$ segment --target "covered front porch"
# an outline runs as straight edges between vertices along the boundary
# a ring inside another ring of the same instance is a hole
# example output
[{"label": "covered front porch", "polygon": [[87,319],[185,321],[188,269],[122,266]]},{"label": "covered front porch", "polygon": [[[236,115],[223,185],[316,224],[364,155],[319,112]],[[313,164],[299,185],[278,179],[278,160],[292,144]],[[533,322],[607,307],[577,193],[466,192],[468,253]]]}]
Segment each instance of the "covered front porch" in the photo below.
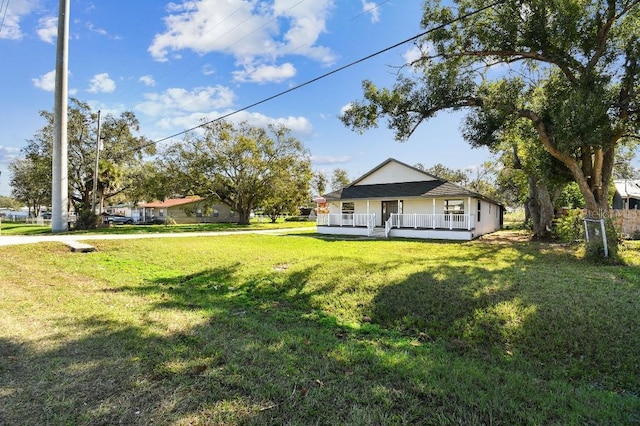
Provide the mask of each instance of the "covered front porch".
[{"label": "covered front porch", "polygon": [[317,229],[319,233],[364,236],[422,238],[435,239],[470,240],[474,238],[474,214],[465,214],[445,213],[440,214],[410,213],[406,214],[390,213],[387,220],[383,222],[383,226],[375,226],[380,223],[375,213],[362,214],[354,213],[342,213],[338,214],[320,214],[317,218]]}]

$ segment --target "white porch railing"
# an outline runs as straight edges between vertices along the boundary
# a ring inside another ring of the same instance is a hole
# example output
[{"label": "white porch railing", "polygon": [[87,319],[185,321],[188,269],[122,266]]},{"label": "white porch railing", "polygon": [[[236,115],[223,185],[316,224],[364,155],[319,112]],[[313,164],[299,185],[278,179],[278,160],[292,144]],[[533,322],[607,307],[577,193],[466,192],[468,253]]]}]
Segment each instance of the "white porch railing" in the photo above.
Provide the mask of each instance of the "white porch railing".
[{"label": "white porch railing", "polygon": [[363,227],[367,227],[370,231],[375,225],[375,214],[319,214],[317,217],[316,222],[318,226],[342,226]]},{"label": "white porch railing", "polygon": [[466,230],[471,230],[474,226],[474,214],[398,214],[392,213],[386,224],[387,234],[391,228],[437,229]]}]

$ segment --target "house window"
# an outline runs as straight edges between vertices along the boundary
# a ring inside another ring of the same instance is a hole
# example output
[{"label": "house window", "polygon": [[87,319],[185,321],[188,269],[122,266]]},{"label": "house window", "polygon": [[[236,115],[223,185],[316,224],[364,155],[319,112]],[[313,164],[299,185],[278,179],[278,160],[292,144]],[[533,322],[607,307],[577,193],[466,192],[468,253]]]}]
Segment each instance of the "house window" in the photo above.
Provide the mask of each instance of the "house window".
[{"label": "house window", "polygon": [[214,209],[213,212],[213,217],[215,218],[219,217],[219,211],[218,209]]},{"label": "house window", "polygon": [[355,210],[355,206],[354,202],[345,202],[343,203],[342,204],[342,214],[354,214]]},{"label": "house window", "polygon": [[196,217],[202,217],[203,215],[202,209],[197,209],[196,212]]},{"label": "house window", "polygon": [[482,201],[478,200],[477,205],[477,222],[480,222],[481,220],[481,202]]},{"label": "house window", "polygon": [[165,213],[164,214],[164,209],[159,209],[159,217],[164,217]]},{"label": "house window", "polygon": [[459,200],[455,199],[453,200],[445,200],[445,202],[444,211],[445,215],[454,214],[464,214],[464,200]]}]

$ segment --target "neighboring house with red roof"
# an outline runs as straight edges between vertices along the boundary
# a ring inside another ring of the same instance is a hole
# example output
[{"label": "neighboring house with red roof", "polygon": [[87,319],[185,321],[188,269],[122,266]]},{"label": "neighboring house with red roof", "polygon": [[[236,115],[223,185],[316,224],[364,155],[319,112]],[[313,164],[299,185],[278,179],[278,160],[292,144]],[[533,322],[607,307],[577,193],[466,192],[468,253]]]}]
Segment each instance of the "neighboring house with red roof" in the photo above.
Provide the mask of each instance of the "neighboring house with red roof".
[{"label": "neighboring house with red roof", "polygon": [[496,231],[502,227],[503,208],[499,203],[463,187],[444,180],[394,159],[390,158],[342,189],[329,193],[318,199],[321,204],[323,214],[317,214],[317,232],[324,234],[330,234],[460,240],[471,240],[484,234]]},{"label": "neighboring house with red roof", "polygon": [[174,198],[156,202],[142,203],[138,206],[142,211],[142,221],[151,221],[155,220],[164,222],[169,218],[173,220],[177,223],[218,223],[237,222],[239,218],[237,213],[233,211],[230,207],[223,204],[216,204],[212,207],[206,204],[202,197],[197,197]]}]

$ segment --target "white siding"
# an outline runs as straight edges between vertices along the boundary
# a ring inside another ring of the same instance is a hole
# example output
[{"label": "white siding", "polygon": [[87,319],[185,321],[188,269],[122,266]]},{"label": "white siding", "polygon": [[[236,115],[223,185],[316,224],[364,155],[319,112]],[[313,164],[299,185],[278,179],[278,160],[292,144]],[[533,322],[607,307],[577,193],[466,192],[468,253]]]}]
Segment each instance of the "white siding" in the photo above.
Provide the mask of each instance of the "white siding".
[{"label": "white siding", "polygon": [[[481,201],[481,218],[480,222],[476,222],[475,227],[476,227],[475,234],[477,236],[483,235],[500,229],[500,206],[485,201]],[[477,201],[472,202],[474,209],[472,212],[477,220]]]},{"label": "white siding", "polygon": [[397,162],[391,161],[357,183],[355,186],[362,185],[383,184],[434,180],[432,177],[417,170],[415,170]]}]

